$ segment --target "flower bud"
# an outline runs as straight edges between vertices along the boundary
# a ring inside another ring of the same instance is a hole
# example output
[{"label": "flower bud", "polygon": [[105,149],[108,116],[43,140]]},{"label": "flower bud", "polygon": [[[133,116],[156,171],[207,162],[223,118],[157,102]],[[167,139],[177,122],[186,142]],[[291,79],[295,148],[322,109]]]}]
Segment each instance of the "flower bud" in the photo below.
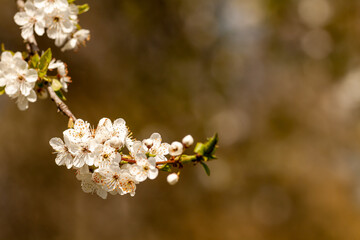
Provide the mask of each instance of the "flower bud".
[{"label": "flower bud", "polygon": [[167,176],[167,181],[170,185],[174,185],[178,182],[179,178],[178,174],[174,173],[172,173]]},{"label": "flower bud", "polygon": [[182,140],[182,142],[185,147],[187,147],[191,146],[194,142],[194,140],[192,136],[190,135],[185,136]]},{"label": "flower bud", "polygon": [[151,139],[145,139],[143,142],[145,146],[149,149],[153,146],[153,140]]},{"label": "flower bud", "polygon": [[172,156],[176,156],[181,155],[183,151],[183,147],[182,143],[178,142],[179,141],[174,141],[169,147],[169,154]]}]

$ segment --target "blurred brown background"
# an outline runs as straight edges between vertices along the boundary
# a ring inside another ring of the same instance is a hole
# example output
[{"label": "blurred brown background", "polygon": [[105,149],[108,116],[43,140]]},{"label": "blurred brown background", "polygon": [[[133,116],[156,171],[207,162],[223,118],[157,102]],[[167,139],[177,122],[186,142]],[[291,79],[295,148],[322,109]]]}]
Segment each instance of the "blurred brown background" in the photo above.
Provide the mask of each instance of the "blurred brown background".
[{"label": "blurred brown background", "polygon": [[[191,133],[198,142],[218,131],[220,138],[219,160],[209,163],[212,173],[208,178],[200,167],[184,169],[179,184],[173,187],[167,184],[165,172],[153,181],[147,181],[138,186],[136,196],[111,196],[106,200],[82,192],[73,172],[56,165],[48,142],[51,137],[61,136],[68,119],[56,112],[55,106],[50,100],[39,100],[25,112],[20,112],[13,101],[6,96],[0,97],[0,239],[179,239],[310,240],[328,239],[355,240],[360,238],[360,0],[306,0],[89,0],[91,11],[80,16],[80,25],[91,30],[92,38],[88,45],[76,53],[70,52],[62,53],[54,48],[54,56],[68,64],[73,83],[69,88],[68,104],[76,116],[96,124],[101,117],[124,118],[136,136],[141,139],[156,131],[162,134],[164,140],[170,142]],[[24,50],[19,29],[12,20],[17,8],[13,0],[0,0],[0,40],[10,50]],[[38,39],[41,50],[54,46],[53,42],[43,37]]]}]

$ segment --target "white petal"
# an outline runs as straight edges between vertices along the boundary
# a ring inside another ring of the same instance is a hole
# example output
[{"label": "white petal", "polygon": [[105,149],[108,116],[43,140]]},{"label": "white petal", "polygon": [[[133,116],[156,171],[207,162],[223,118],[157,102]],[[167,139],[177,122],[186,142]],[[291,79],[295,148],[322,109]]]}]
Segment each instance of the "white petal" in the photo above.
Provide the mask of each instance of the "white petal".
[{"label": "white petal", "polygon": [[0,79],[0,87],[4,87],[7,83],[7,79],[6,78],[1,76]]},{"label": "white petal", "polygon": [[36,8],[31,1],[26,1],[25,6],[25,11],[29,16],[34,17],[37,9]]},{"label": "white petal", "polygon": [[6,62],[6,63],[8,62],[12,62],[13,58],[12,54],[10,54],[12,53],[8,51],[4,51],[1,55],[1,60],[2,62]]},{"label": "white petal", "polygon": [[22,59],[17,58],[13,61],[15,62],[15,67],[18,69],[16,69],[18,73],[22,74],[26,74],[28,69],[27,70],[28,66],[27,62],[26,62]]},{"label": "white petal", "polygon": [[23,111],[27,109],[28,109],[28,100],[23,96],[21,94],[17,100],[17,105],[20,110]]},{"label": "white petal", "polygon": [[23,60],[22,55],[22,53],[20,52],[16,52],[13,57],[13,60],[18,59]]},{"label": "white petal", "polygon": [[63,143],[62,139],[55,137],[51,139],[50,139],[49,143],[51,146],[55,151],[59,151],[63,150],[64,146],[64,141]]},{"label": "white petal", "polygon": [[138,175],[138,173],[139,175],[141,171],[141,167],[137,165],[134,164],[130,166],[129,169],[130,174],[132,174],[134,176]]},{"label": "white petal", "polygon": [[158,175],[158,169],[151,169],[148,171],[148,175],[149,179],[155,179]]},{"label": "white petal", "polygon": [[74,27],[73,23],[69,20],[65,19],[65,20],[61,22],[61,28],[64,33],[71,33],[73,31]]},{"label": "white petal", "polygon": [[152,167],[156,166],[156,159],[152,157],[151,156],[148,160],[148,161],[151,167],[152,165]]},{"label": "white petal", "polygon": [[47,30],[47,35],[50,39],[54,39],[56,38],[58,34],[58,30],[55,24],[51,25]]},{"label": "white petal", "polygon": [[65,165],[66,155],[68,154],[64,153],[58,153],[56,159],[55,158],[55,163],[59,166]]},{"label": "white petal", "polygon": [[33,24],[30,23],[25,25],[22,28],[22,30],[21,35],[23,39],[27,39],[33,35]]},{"label": "white petal", "polygon": [[28,23],[29,23],[30,17],[24,12],[19,12],[15,14],[14,19],[15,23],[18,25],[22,26]]},{"label": "white petal", "polygon": [[38,78],[38,75],[36,70],[34,69],[30,69],[26,72],[25,76],[24,76],[27,82],[36,82]]},{"label": "white petal", "polygon": [[45,30],[44,28],[45,26],[44,22],[39,21],[35,23],[35,31],[37,35],[42,36],[44,34]]},{"label": "white petal", "polygon": [[7,84],[5,88],[5,90],[6,94],[11,95],[12,95],[16,94],[19,90],[19,86],[18,82],[13,81],[13,82]]},{"label": "white petal", "polygon": [[49,0],[34,0],[34,5],[38,8],[42,8],[47,4],[45,3]]},{"label": "white petal", "polygon": [[32,90],[27,84],[27,83],[23,81],[23,82],[20,83],[20,90],[22,95],[27,96],[29,95],[31,90]]},{"label": "white petal", "polygon": [[77,44],[77,40],[74,38],[70,39],[64,46],[64,47],[60,50],[64,52],[65,51],[72,50],[76,48]]},{"label": "white petal", "polygon": [[78,168],[79,168],[83,167],[85,163],[84,159],[84,155],[81,153],[80,153],[76,155],[74,159],[73,165]]},{"label": "white petal", "polygon": [[37,100],[37,96],[35,91],[33,89],[29,92],[31,93],[27,96],[27,100],[30,102],[35,102]]},{"label": "white petal", "polygon": [[55,45],[58,47],[62,46],[66,40],[67,37],[68,36],[62,33],[60,33],[55,39]]}]

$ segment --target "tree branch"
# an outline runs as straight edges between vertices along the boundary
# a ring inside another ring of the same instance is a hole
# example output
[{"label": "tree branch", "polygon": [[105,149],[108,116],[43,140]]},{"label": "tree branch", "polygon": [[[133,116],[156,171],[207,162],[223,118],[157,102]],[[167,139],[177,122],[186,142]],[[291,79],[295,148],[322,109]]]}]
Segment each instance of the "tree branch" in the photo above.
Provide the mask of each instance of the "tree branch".
[{"label": "tree branch", "polygon": [[48,90],[50,97],[55,103],[58,109],[58,111],[60,111],[65,115],[74,121],[76,121],[76,117],[74,115],[70,110],[68,106],[60,99],[50,85],[48,87],[47,85],[47,90]]},{"label": "tree branch", "polygon": [[[47,88],[50,97],[55,103],[58,109],[58,111],[61,111],[64,115],[68,116],[70,121],[71,119],[76,122],[76,118],[67,105],[59,98],[50,85]],[[33,55],[39,52],[39,48],[35,38],[33,34],[32,36],[25,40],[26,49],[30,55]],[[25,4],[24,0],[15,0],[19,11],[24,11],[25,5]]]}]

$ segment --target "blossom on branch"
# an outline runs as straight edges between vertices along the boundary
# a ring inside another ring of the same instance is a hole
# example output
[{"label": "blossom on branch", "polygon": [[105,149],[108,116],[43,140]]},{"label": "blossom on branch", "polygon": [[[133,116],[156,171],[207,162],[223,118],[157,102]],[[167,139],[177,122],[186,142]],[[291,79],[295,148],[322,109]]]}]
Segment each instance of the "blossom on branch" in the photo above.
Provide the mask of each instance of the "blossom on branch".
[{"label": "blossom on branch", "polygon": [[[171,145],[162,142],[161,136],[157,133],[153,133],[150,138],[139,141],[134,141],[124,119],[120,118],[116,120],[112,123],[110,119],[106,118],[102,118],[99,122],[96,129],[92,129],[88,123],[80,119],[76,120],[73,127],[64,131],[64,142],[60,139],[55,137],[50,140],[50,144],[57,154],[55,161],[57,165],[65,165],[76,170],[78,180],[80,180],[83,191],[87,193],[95,193],[103,198],[107,198],[107,193],[124,195],[125,194],[135,195],[136,185],[148,179],[154,179],[158,176],[159,170],[171,172],[173,168],[182,168],[183,164],[190,163],[200,163],[205,167],[205,161],[215,158],[213,155],[217,141],[216,135],[206,143],[198,145],[198,150],[195,148],[195,155],[182,155],[183,151],[183,145],[179,142],[174,141]],[[170,184],[175,184],[178,180],[178,173],[170,174],[167,179]],[[192,136],[187,136],[187,143],[191,142]],[[161,161],[157,161],[157,156],[161,156]],[[169,151],[174,155],[169,157]],[[203,154],[196,151],[203,151]]]},{"label": "blossom on branch", "polygon": [[61,51],[70,50],[77,50],[80,45],[84,45],[86,41],[90,39],[90,30],[82,29],[79,24],[78,15],[89,10],[89,6],[87,4],[81,5],[69,4],[67,0],[27,0],[23,9],[14,15],[14,22],[21,27],[22,31],[21,35],[24,40],[28,40],[35,33],[40,36],[44,35],[45,29],[48,37],[55,40],[55,45],[59,47],[63,46]]}]

